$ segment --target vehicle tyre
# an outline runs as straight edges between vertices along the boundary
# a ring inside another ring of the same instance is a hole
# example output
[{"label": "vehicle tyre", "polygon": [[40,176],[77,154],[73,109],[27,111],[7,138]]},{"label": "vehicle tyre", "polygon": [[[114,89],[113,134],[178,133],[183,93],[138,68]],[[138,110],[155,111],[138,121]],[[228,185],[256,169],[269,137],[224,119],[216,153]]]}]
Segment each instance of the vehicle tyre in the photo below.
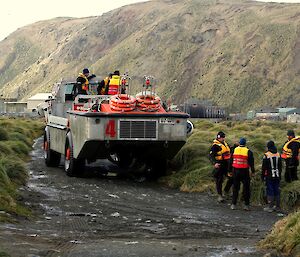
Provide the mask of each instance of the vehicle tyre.
[{"label": "vehicle tyre", "polygon": [[65,154],[64,169],[67,175],[71,177],[76,176],[77,176],[81,173],[83,173],[85,165],[85,160],[83,159],[78,159],[74,158],[73,151],[73,145],[72,141],[71,136],[69,133],[67,136],[65,147]]},{"label": "vehicle tyre", "polygon": [[165,176],[167,172],[167,159],[161,158],[159,159],[154,160],[150,163],[149,164],[149,168],[147,172],[149,174],[147,174],[150,179],[157,179],[162,176]]},{"label": "vehicle tyre", "polygon": [[51,167],[58,167],[60,163],[61,155],[61,154],[50,149],[50,136],[49,131],[48,133],[47,130],[44,133],[44,142],[43,146],[44,152],[44,157],[46,166]]},{"label": "vehicle tyre", "polygon": [[187,120],[187,136],[189,136],[193,133],[194,127],[193,123],[191,121]]},{"label": "vehicle tyre", "polygon": [[135,158],[134,158],[132,153],[130,152],[122,152],[120,153],[119,154],[119,167],[126,169],[129,169],[133,167],[131,166],[133,166],[135,162]]}]

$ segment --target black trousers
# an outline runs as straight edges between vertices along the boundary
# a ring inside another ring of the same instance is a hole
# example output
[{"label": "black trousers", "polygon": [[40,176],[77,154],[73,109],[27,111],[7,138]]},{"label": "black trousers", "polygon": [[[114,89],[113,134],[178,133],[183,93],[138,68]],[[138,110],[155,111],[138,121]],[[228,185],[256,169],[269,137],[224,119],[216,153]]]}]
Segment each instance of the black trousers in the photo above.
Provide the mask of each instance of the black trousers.
[{"label": "black trousers", "polygon": [[249,205],[250,203],[250,180],[249,169],[238,169],[234,168],[233,171],[233,189],[232,204],[236,205],[237,203],[241,182],[243,185],[243,198],[245,202],[245,205]]},{"label": "black trousers", "polygon": [[226,175],[228,171],[228,164],[226,163],[222,163],[219,169],[214,169],[213,174],[213,175],[215,179],[216,186],[216,190],[219,195],[222,195],[222,188],[224,180],[224,178]]},{"label": "black trousers", "polygon": [[233,183],[233,177],[228,176],[227,179],[227,180],[226,184],[224,188],[224,192],[228,193],[229,192],[231,187],[232,187]]},{"label": "black trousers", "polygon": [[285,181],[289,183],[295,180],[298,180],[297,170],[297,166],[295,165],[296,166],[291,166],[290,164],[290,160],[288,159],[286,159],[286,164],[285,177]]}]

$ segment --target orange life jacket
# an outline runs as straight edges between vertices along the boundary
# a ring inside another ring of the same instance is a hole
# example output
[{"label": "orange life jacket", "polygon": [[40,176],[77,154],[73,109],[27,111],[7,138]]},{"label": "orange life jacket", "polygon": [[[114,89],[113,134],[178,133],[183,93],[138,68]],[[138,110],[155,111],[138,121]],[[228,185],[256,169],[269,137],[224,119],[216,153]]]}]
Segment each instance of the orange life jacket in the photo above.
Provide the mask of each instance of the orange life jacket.
[{"label": "orange life jacket", "polygon": [[85,79],[85,81],[82,85],[82,90],[87,91],[88,90],[89,82],[87,78],[83,73],[79,73],[79,77],[81,77]]},{"label": "orange life jacket", "polygon": [[216,160],[226,160],[230,159],[230,148],[226,142],[225,141],[222,143],[216,139],[213,141],[213,145],[218,145],[221,149],[217,154],[215,157]]},{"label": "orange life jacket", "polygon": [[232,166],[235,168],[249,168],[248,159],[248,153],[249,149],[247,147],[241,146],[239,146],[235,148],[233,155],[233,162]]},{"label": "orange life jacket", "polygon": [[[287,141],[283,147],[282,151],[281,158],[286,159],[292,158],[292,149],[288,148],[289,144],[294,141],[300,143],[300,137],[296,137],[294,138],[290,139],[292,140]],[[299,155],[297,157],[299,160]],[[299,150],[300,152],[300,149]]]},{"label": "orange life jacket", "polygon": [[107,76],[104,80],[104,86],[101,90],[101,95],[104,95],[106,91],[108,85],[110,81],[110,78],[108,77]]}]

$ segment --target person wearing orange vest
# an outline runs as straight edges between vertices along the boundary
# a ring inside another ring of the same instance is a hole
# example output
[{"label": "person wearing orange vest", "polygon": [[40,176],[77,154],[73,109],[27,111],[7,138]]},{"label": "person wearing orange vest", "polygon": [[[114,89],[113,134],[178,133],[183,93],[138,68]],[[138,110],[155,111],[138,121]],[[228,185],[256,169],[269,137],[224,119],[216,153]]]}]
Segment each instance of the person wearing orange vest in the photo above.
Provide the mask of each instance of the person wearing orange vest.
[{"label": "person wearing orange vest", "polygon": [[108,77],[107,77],[101,81],[100,82],[97,88],[98,95],[107,95],[108,93],[108,91],[110,80],[112,77],[112,73],[110,73],[109,72]]},{"label": "person wearing orange vest", "polygon": [[230,146],[226,143],[225,138],[225,133],[221,131],[217,133],[217,137],[213,142],[213,144],[210,150],[209,157],[210,160],[213,165],[214,169],[213,170],[213,175],[215,179],[217,193],[218,197],[217,201],[219,202],[223,202],[224,200],[222,192],[222,187],[224,179],[224,177],[228,172],[229,168],[230,154]]},{"label": "person wearing orange vest", "polygon": [[93,74],[91,75],[88,74],[90,73],[88,69],[89,68],[84,68],[81,74],[80,72],[76,80],[78,86],[77,87],[77,94],[85,95],[89,94],[86,92],[88,92],[89,80],[97,76]]},{"label": "person wearing orange vest", "polygon": [[[253,152],[246,147],[246,138],[241,138],[239,142],[239,146],[235,148],[231,158],[231,164],[233,175],[233,193],[232,200],[231,209],[235,210],[238,198],[240,187],[241,181],[243,185],[243,198],[245,202],[244,210],[250,210],[249,206],[250,204],[250,184],[251,176],[255,173]],[[249,167],[251,170],[250,172]]]},{"label": "person wearing orange vest", "polygon": [[272,140],[267,143],[267,152],[264,153],[262,164],[262,172],[261,176],[263,181],[265,181],[266,187],[267,203],[268,201],[269,206],[265,207],[263,211],[271,212],[275,210],[280,212],[280,189],[279,189],[281,177],[282,167],[282,161],[280,155],[277,151],[275,144]]},{"label": "person wearing orange vest", "polygon": [[288,130],[287,133],[288,140],[285,143],[282,149],[281,159],[285,159],[286,168],[285,173],[285,181],[289,183],[293,181],[298,180],[297,172],[297,168],[299,165],[300,144],[300,137],[295,137],[295,134],[293,130]]},{"label": "person wearing orange vest", "polygon": [[121,81],[120,73],[117,69],[112,75],[112,78],[110,80],[108,89],[107,94],[109,95],[113,95],[118,94]]}]

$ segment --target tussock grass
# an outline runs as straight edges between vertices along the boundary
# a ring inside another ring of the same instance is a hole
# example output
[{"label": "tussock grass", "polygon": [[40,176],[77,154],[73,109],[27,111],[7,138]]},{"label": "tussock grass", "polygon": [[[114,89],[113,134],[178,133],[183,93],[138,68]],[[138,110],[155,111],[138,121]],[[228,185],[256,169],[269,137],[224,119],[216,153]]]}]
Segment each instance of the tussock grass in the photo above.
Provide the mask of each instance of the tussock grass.
[{"label": "tussock grass", "polygon": [[8,140],[9,136],[8,133],[4,127],[0,127],[0,139],[1,141],[6,140]]},{"label": "tussock grass", "polygon": [[30,211],[24,207],[16,200],[18,197],[17,189],[26,183],[28,176],[24,163],[27,159],[28,153],[30,152],[33,139],[41,135],[43,130],[43,124],[40,120],[18,119],[0,118],[0,209],[5,212],[0,215],[0,222],[3,221],[11,220],[13,216],[7,215],[6,213],[17,215],[27,216],[30,215]]},{"label": "tussock grass", "polygon": [[296,206],[299,206],[300,204],[300,181],[295,181],[291,183],[285,183],[285,184],[282,188],[282,190],[281,195],[282,195],[281,199],[285,206],[289,208],[290,209]]},{"label": "tussock grass", "polygon": [[277,222],[274,226],[271,233],[263,240],[259,243],[259,247],[264,248],[274,248],[288,256],[299,256],[300,250],[300,211],[296,211],[283,219]]}]

